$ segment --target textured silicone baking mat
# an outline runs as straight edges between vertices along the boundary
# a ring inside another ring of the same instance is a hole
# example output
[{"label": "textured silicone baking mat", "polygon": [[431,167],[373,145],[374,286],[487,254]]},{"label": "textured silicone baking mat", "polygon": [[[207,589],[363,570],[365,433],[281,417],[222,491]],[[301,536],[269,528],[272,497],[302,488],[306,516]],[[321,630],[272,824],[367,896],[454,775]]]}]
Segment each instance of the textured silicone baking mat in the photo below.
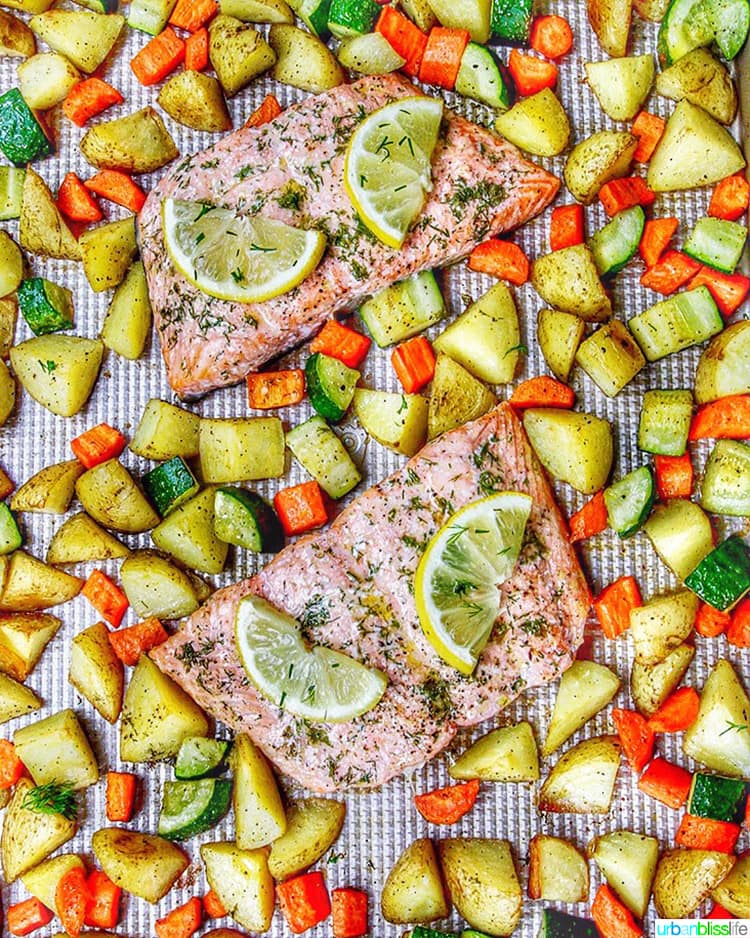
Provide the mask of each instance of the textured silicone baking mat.
[{"label": "textured silicone baking mat", "polygon": [[[377,938],[401,935],[405,929],[387,924],[379,912],[379,896],[388,871],[404,847],[418,836],[491,836],[510,840],[525,893],[530,840],[538,831],[564,836],[583,848],[594,835],[622,828],[657,836],[663,846],[671,845],[679,814],[637,792],[635,774],[622,765],[608,816],[541,815],[534,804],[538,785],[483,784],[476,808],[449,830],[428,825],[413,808],[412,795],[446,783],[450,750],[426,766],[390,783],[377,793],[344,795],[348,810],[342,836],[320,863],[330,887],[354,884],[370,893],[370,933]],[[53,416],[22,392],[14,415],[0,431],[0,463],[18,485],[50,463],[70,458],[69,441],[84,429],[104,420],[131,435],[146,401],[153,396],[172,401],[157,343],[153,337],[141,359],[132,363],[108,352],[94,394],[82,412],[69,420]],[[102,769],[125,768],[118,761],[117,730],[105,723],[67,681],[71,637],[98,619],[92,607],[82,597],[57,610],[64,624],[28,681],[45,705],[31,720],[72,706],[91,738]],[[614,401],[607,398],[577,369],[572,378],[579,407],[613,421],[616,435],[615,478],[645,461],[634,440],[642,395],[647,388],[691,388],[699,350],[690,350],[648,366]],[[559,91],[571,121],[574,142],[599,129],[618,126],[604,114],[583,80],[583,62],[605,58],[589,27],[581,0],[546,0],[537,11],[565,14],[575,31],[575,48],[561,64]],[[624,572],[636,574],[647,597],[677,585],[642,534],[624,543],[609,531],[582,548],[583,561],[594,592]],[[232,838],[231,814],[218,828],[186,844],[192,864],[177,886],[157,906],[126,896],[118,934],[141,938],[154,935],[154,921],[206,887],[198,849],[202,841]],[[76,334],[94,337],[99,333],[110,295],[92,293],[78,264],[27,257],[31,272],[65,284],[74,291]],[[156,91],[137,84],[127,64],[147,37],[126,28],[108,67],[105,78],[125,94],[125,103],[107,112],[106,119],[155,103]],[[66,171],[75,170],[83,178],[91,174],[77,147],[82,133],[57,110],[51,113],[57,145],[55,155],[34,164],[55,192]],[[351,419],[340,427],[345,442],[364,469],[365,481],[358,491],[397,468],[402,459],[369,439]],[[535,320],[542,303],[529,285],[514,290],[527,352],[517,379],[546,372],[536,341]],[[589,654],[616,671],[623,682],[613,705],[630,706],[628,682],[632,651],[627,638],[607,642],[592,628]],[[494,282],[461,264],[441,275],[451,318]],[[161,782],[173,776],[169,765],[136,766],[144,794],[133,825],[143,831],[156,831]],[[614,310],[624,320],[659,299],[638,285],[643,266],[636,259],[614,281]],[[716,658],[727,657],[747,676],[750,656],[728,647],[724,639],[696,639],[697,652],[685,680],[699,689]],[[554,698],[554,686],[530,691],[500,716],[500,725],[528,718],[542,741]],[[103,778],[85,795],[80,832],[62,850],[78,852],[92,861],[91,834],[105,823]],[[273,90],[283,107],[304,96],[295,90],[262,77],[228,103],[237,127],[268,92]],[[678,216],[683,235],[707,207],[707,190],[658,197],[653,214]],[[244,385],[212,394],[189,407],[202,416],[224,417],[248,414]],[[21,518],[29,550],[42,558],[60,518],[28,513]],[[369,387],[397,390],[388,352],[373,348],[365,364],[363,383]],[[514,235],[531,258],[546,252],[550,210]],[[189,130],[162,114],[183,155],[205,148],[218,137]],[[255,572],[258,559],[248,552],[232,552],[225,574],[213,580],[218,587]],[[656,27],[633,18],[630,49],[635,53],[655,51]],[[480,123],[491,123],[490,110],[447,92],[447,104]],[[543,903],[526,900],[517,935],[536,935]],[[586,724],[573,740],[613,731],[608,708]],[[304,478],[300,468],[292,463],[284,479],[256,486],[263,495]],[[661,754],[687,765],[678,736],[660,739]],[[16,84],[15,60],[0,59],[0,94]],[[20,883],[1,884],[4,909],[27,895]],[[557,496],[569,512],[585,500],[566,485],[557,485]],[[287,427],[309,416],[306,404],[280,412]],[[598,204],[587,209],[587,228],[592,232],[607,220]],[[485,725],[459,735],[452,748],[455,752],[492,727]],[[648,107],[665,117],[672,104],[653,95]],[[291,934],[277,911],[271,932],[274,937]],[[319,938],[333,934],[330,919],[308,933]],[[142,473],[146,464],[125,450],[124,462]],[[574,914],[588,915],[588,903],[560,907]],[[538,161],[561,175],[563,158]],[[148,545],[148,535],[125,537],[131,547]],[[7,737],[28,720],[18,719],[1,728]],[[15,334],[17,343],[31,336],[22,319]],[[653,905],[644,924],[647,934],[653,934]],[[591,898],[600,879],[591,863]],[[55,919],[39,936],[60,931]],[[304,351],[287,356],[290,363],[304,361]],[[106,203],[107,218],[119,217],[117,208]],[[444,928],[457,928],[461,922],[455,913]],[[701,446],[695,452],[701,466],[707,452]],[[82,565],[75,571],[85,577],[93,565]],[[16,223],[4,223],[11,235],[16,233]],[[284,781],[288,796],[300,793]],[[542,763],[542,777],[546,777],[551,761]],[[512,388],[504,386],[498,396],[508,397]],[[149,189],[156,177],[139,180]],[[750,846],[743,831],[740,847]],[[564,192],[557,201],[571,201]]]}]

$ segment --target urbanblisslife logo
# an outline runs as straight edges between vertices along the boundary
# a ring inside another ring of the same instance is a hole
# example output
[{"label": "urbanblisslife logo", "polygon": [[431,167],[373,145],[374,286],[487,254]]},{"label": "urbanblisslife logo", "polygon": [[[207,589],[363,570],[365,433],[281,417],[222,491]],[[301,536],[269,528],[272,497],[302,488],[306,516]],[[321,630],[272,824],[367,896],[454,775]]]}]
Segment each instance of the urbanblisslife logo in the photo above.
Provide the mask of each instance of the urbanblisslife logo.
[{"label": "urbanblisslife logo", "polygon": [[685,919],[656,919],[655,926],[655,935],[659,938],[704,938],[720,938],[720,936],[741,937],[750,938],[750,919],[707,920]]}]

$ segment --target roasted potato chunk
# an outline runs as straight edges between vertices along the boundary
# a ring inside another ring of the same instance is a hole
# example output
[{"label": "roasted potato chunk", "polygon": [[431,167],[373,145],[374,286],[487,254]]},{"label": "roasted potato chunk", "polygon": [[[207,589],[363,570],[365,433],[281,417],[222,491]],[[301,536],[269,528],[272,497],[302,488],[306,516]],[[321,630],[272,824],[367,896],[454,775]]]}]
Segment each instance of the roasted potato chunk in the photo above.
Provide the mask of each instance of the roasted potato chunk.
[{"label": "roasted potato chunk", "polygon": [[508,842],[503,840],[475,838],[456,838],[440,841],[439,848],[445,881],[452,900],[459,912],[471,927],[488,934],[500,936],[510,935],[515,929],[521,917],[523,901],[523,896]]},{"label": "roasted potato chunk", "polygon": [[531,841],[528,891],[530,898],[550,901],[573,902],[585,901],[588,897],[589,885],[588,870],[585,859],[581,853],[574,845],[563,839],[538,833]]},{"label": "roasted potato chunk", "polygon": [[735,856],[714,851],[683,849],[666,850],[659,860],[654,880],[654,898],[657,914],[663,918],[687,918],[724,878],[732,868],[736,860]]},{"label": "roasted potato chunk", "polygon": [[713,338],[702,354],[697,367],[695,379],[695,396],[697,403],[702,404],[729,396],[750,393],[750,321],[742,320],[726,327],[723,331]]},{"label": "roasted potato chunk", "polygon": [[656,93],[673,100],[679,101],[684,99],[702,108],[722,124],[729,124],[733,121],[737,108],[737,94],[732,79],[724,65],[705,48],[698,48],[688,53],[658,75],[656,81]]},{"label": "roasted potato chunk", "polygon": [[99,341],[71,335],[59,334],[48,334],[29,339],[10,349],[10,359],[17,377],[23,387],[39,404],[57,415],[66,417],[74,415],[82,408],[91,395],[99,373],[104,345]]},{"label": "roasted potato chunk", "polygon": [[4,11],[0,11],[0,56],[27,58],[34,55],[36,48],[35,38],[33,33],[23,21]]},{"label": "roasted potato chunk", "polygon": [[0,671],[4,672],[19,681],[24,681],[33,670],[48,643],[60,628],[61,620],[51,614],[11,613],[0,613]]},{"label": "roasted potato chunk", "polygon": [[272,876],[279,881],[287,879],[305,870],[319,859],[332,845],[340,834],[346,813],[346,806],[343,802],[320,798],[300,799],[291,805],[287,813],[286,831],[273,842],[268,860],[268,866]]},{"label": "roasted potato chunk", "polygon": [[51,782],[66,784],[75,789],[85,788],[98,781],[99,773],[97,761],[84,730],[74,712],[67,709],[16,731],[13,741],[17,754],[28,770],[37,785],[44,785]]},{"label": "roasted potato chunk", "polygon": [[129,892],[152,903],[158,902],[171,888],[189,864],[187,856],[174,844],[158,836],[139,833],[119,828],[97,830],[92,839],[93,852],[106,875],[117,885]]},{"label": "roasted potato chunk", "polygon": [[516,782],[531,782],[539,779],[539,764],[537,746],[530,723],[524,722],[494,730],[475,741],[449,768],[449,773],[452,778],[468,780],[475,778],[489,781]]},{"label": "roasted potato chunk", "polygon": [[20,683],[8,675],[0,672],[0,725],[17,717],[33,712],[41,707],[41,701],[31,689]]},{"label": "roasted potato chunk", "polygon": [[89,284],[94,292],[101,292],[119,285],[124,279],[138,251],[135,228],[135,217],[131,216],[85,231],[80,238],[80,244],[84,269]]},{"label": "roasted potato chunk", "polygon": [[127,547],[100,526],[84,512],[79,512],[66,520],[54,535],[49,546],[46,561],[51,564],[62,564],[127,557],[130,553]]},{"label": "roasted potato chunk", "polygon": [[613,57],[624,56],[627,50],[632,10],[632,0],[587,0],[586,6],[590,24],[603,50]]},{"label": "roasted potato chunk", "polygon": [[449,914],[450,908],[437,857],[432,842],[425,837],[413,842],[401,855],[388,875],[381,896],[381,909],[385,920],[396,924],[424,923],[443,918]]},{"label": "roasted potato chunk", "polygon": [[95,708],[106,721],[115,723],[121,711],[124,683],[124,669],[122,663],[115,653],[109,640],[109,633],[105,623],[99,622],[80,633],[72,641],[69,675],[69,681]]},{"label": "roasted potato chunk", "polygon": [[560,757],[542,786],[539,796],[539,810],[569,813],[583,813],[606,814],[609,810],[620,759],[620,747],[617,738],[612,736],[601,736],[585,740],[575,745]]},{"label": "roasted potato chunk", "polygon": [[[201,857],[205,865],[208,882],[232,918],[240,925],[255,932],[266,932],[270,927],[274,909],[275,891],[274,883],[268,869],[266,849],[243,850],[234,843],[208,843],[201,847]],[[232,938],[240,933],[232,932]]]},{"label": "roasted potato chunk", "polygon": [[7,884],[34,867],[74,836],[77,828],[76,821],[67,819],[59,814],[41,813],[25,806],[27,795],[35,785],[30,779],[22,778],[16,785],[10,802],[5,813],[0,846],[4,879]]},{"label": "roasted potato chunk", "polygon": [[276,60],[272,72],[273,79],[316,94],[334,88],[345,80],[344,72],[334,55],[322,41],[315,36],[295,26],[274,23],[269,32],[269,42],[276,56]]},{"label": "roasted potato chunk", "polygon": [[14,493],[11,502],[11,508],[15,511],[43,512],[55,514],[63,514],[68,510],[75,491],[75,482],[85,470],[83,465],[76,459],[44,467]]},{"label": "roasted potato chunk", "polygon": [[143,618],[177,619],[189,615],[199,607],[199,601],[189,574],[178,567],[168,559],[153,551],[140,550],[134,552],[121,566],[121,578],[123,589],[135,612]]},{"label": "roasted potato chunk", "polygon": [[630,910],[639,918],[644,918],[651,894],[651,889],[659,854],[659,845],[656,838],[623,830],[612,832],[596,838],[589,844],[588,853],[594,860],[608,883]]},{"label": "roasted potato chunk", "polygon": [[86,471],[76,482],[76,492],[83,507],[96,521],[108,528],[128,533],[136,533],[149,530],[159,523],[159,517],[144,496],[127,469],[116,459],[110,459]]},{"label": "roasted potato chunk", "polygon": [[277,840],[287,830],[287,818],[273,770],[263,754],[247,735],[241,734],[236,737],[231,756],[234,778],[233,799],[237,844],[240,849],[249,850],[263,847]]},{"label": "roasted potato chunk", "polygon": [[638,663],[645,665],[653,665],[665,659],[670,652],[684,641],[692,630],[698,607],[698,598],[688,589],[671,594],[657,597],[640,607],[631,610],[630,631],[635,647],[635,656]]},{"label": "roasted potato chunk", "polygon": [[129,115],[94,125],[85,133],[80,145],[84,157],[94,166],[101,169],[118,169],[130,173],[145,173],[157,170],[178,156],[177,147],[158,113],[150,106]]},{"label": "roasted potato chunk", "polygon": [[531,283],[542,298],[557,310],[574,314],[587,322],[604,322],[611,316],[611,302],[602,284],[592,253],[586,245],[581,244],[561,249],[542,256],[533,262],[531,270]]},{"label": "roasted potato chunk", "polygon": [[250,25],[242,22],[234,17],[221,14],[214,19],[209,28],[209,53],[211,62],[219,81],[227,96],[232,97],[248,84],[253,78],[269,69],[276,62],[276,54],[264,37]]},{"label": "roasted potato chunk", "polygon": [[220,82],[212,76],[193,70],[185,70],[174,75],[164,84],[158,95],[158,102],[165,111],[178,122],[192,129],[209,132],[221,132],[231,129],[232,123],[222,92]]},{"label": "roasted potato chunk", "polygon": [[613,458],[613,439],[612,428],[608,421],[589,414],[550,408],[531,408],[525,411],[523,419],[524,426],[537,455],[552,477],[566,482],[585,494],[592,494],[602,488],[609,475]]},{"label": "roasted potato chunk", "polygon": [[565,182],[572,195],[582,204],[592,204],[604,182],[626,175],[630,166],[637,146],[637,138],[629,133],[604,130],[593,134],[575,146],[568,157],[564,171]]},{"label": "roasted potato chunk", "polygon": [[609,668],[591,661],[575,661],[563,675],[561,679],[542,752],[544,756],[550,755],[589,719],[609,703],[617,692],[621,681]]},{"label": "roasted potato chunk", "polygon": [[741,855],[727,876],[712,890],[711,895],[714,901],[738,918],[745,919],[750,918],[750,856],[746,853]]},{"label": "roasted potato chunk", "polygon": [[82,256],[80,246],[61,214],[46,182],[29,166],[26,170],[23,187],[19,226],[19,241],[22,248],[40,256],[76,260],[81,260]]},{"label": "roasted potato chunk", "polygon": [[62,877],[72,869],[85,869],[83,862],[77,854],[64,854],[42,862],[21,877],[22,882],[27,891],[37,898],[48,908],[52,911],[57,911],[56,897],[56,889]]},{"label": "roasted potato chunk", "polygon": [[733,777],[750,777],[750,734],[741,728],[750,723],[750,700],[734,669],[728,660],[720,659],[713,667],[703,688],[698,716],[686,732],[683,743],[683,749],[686,754],[717,772]]},{"label": "roasted potato chunk", "polygon": [[78,595],[83,585],[83,580],[47,565],[21,550],[17,550],[11,555],[4,587],[0,597],[0,610],[15,612],[31,612],[48,608],[64,603]]},{"label": "roasted potato chunk", "polygon": [[652,716],[679,683],[693,658],[696,649],[686,644],[680,644],[663,660],[655,665],[645,665],[634,662],[631,671],[631,692],[637,710],[647,717]]}]

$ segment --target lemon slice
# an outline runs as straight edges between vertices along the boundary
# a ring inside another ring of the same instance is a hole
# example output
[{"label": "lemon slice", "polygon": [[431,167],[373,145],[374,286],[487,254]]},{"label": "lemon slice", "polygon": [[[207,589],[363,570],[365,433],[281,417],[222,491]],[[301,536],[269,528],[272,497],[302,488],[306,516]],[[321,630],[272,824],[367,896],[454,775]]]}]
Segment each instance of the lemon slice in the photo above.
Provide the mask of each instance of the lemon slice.
[{"label": "lemon slice", "polygon": [[426,193],[431,190],[431,158],[437,140],[443,109],[442,101],[428,97],[410,97],[388,104],[369,115],[357,128],[350,140],[345,157],[344,178],[346,191],[365,225],[383,242],[393,248],[400,248],[410,227],[423,208]]},{"label": "lemon slice", "polygon": [[303,640],[298,622],[259,597],[249,596],[240,602],[236,618],[235,634],[240,660],[251,681],[262,694],[282,709],[310,721],[342,722],[351,720],[374,707],[385,692],[386,676],[378,670],[369,668],[342,653],[320,646],[308,647]]},{"label": "lemon slice", "polygon": [[499,610],[499,587],[512,573],[518,558],[532,502],[531,496],[516,492],[502,492],[469,504],[452,516],[430,541],[417,569],[415,581],[415,597],[420,623],[427,638],[443,660],[466,675],[471,674],[494,626]]},{"label": "lemon slice", "polygon": [[203,292],[218,298],[245,303],[261,302],[290,291],[307,277],[318,265],[325,250],[326,240],[321,231],[300,229],[266,218],[242,215],[228,209],[204,203],[167,199],[162,204],[162,217],[166,248],[174,264],[185,277]]}]

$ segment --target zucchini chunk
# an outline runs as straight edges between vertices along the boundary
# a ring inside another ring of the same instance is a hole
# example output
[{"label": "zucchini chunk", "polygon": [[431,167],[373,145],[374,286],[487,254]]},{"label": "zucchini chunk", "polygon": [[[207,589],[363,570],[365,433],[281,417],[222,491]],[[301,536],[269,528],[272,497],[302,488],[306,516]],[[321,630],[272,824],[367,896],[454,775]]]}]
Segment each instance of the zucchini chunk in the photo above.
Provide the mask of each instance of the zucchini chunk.
[{"label": "zucchini chunk", "polygon": [[0,230],[0,296],[4,297],[16,291],[22,283],[23,277],[23,258],[19,247],[6,231]]},{"label": "zucchini chunk", "polygon": [[35,159],[49,155],[52,151],[52,145],[43,127],[26,102],[18,88],[13,88],[4,93],[0,98],[0,149],[7,158],[18,167]]},{"label": "zucchini chunk", "polygon": [[214,526],[217,537],[221,540],[256,552],[277,553],[284,545],[284,532],[275,510],[255,492],[235,487],[225,487],[216,489],[214,504]]},{"label": "zucchini chunk", "polygon": [[709,339],[723,329],[722,317],[711,294],[704,285],[681,293],[659,302],[630,319],[628,325],[648,361],[653,362]]},{"label": "zucchini chunk", "polygon": [[189,839],[212,828],[228,811],[231,803],[232,781],[227,779],[205,778],[200,780],[176,781],[167,781],[163,782],[162,801],[158,824],[158,833],[169,840],[182,841]]},{"label": "zucchini chunk", "polygon": [[701,488],[701,504],[709,512],[740,517],[750,517],[750,446],[731,440],[717,440],[707,462]]},{"label": "zucchini chunk", "polygon": [[0,220],[6,220],[20,217],[22,195],[26,171],[27,170],[13,166],[1,166],[0,171]]},{"label": "zucchini chunk", "polygon": [[618,320],[612,319],[595,331],[578,345],[574,360],[604,393],[609,397],[614,397],[622,391],[644,367],[646,362],[641,350],[627,326]]},{"label": "zucchini chunk", "polygon": [[506,111],[513,102],[514,91],[511,79],[507,71],[488,47],[470,40],[464,50],[455,84],[455,90],[458,94],[471,98],[499,111]]},{"label": "zucchini chunk", "polygon": [[361,480],[361,474],[340,439],[320,416],[314,416],[286,433],[286,444],[300,464],[316,479],[327,494],[332,498],[337,499],[342,497],[354,488]]},{"label": "zucchini chunk", "polygon": [[432,842],[426,838],[420,838],[411,843],[400,856],[389,873],[381,893],[381,908],[383,916],[387,921],[397,924],[425,923],[446,917],[451,910],[442,877],[439,862]]},{"label": "zucchini chunk", "polygon": [[309,398],[314,410],[324,419],[335,423],[342,419],[352,401],[357,383],[360,378],[360,372],[347,366],[340,360],[316,351],[308,357],[305,368],[305,382]]},{"label": "zucchini chunk", "polygon": [[524,721],[517,724],[494,730],[478,739],[449,766],[449,774],[452,778],[466,780],[477,778],[488,781],[499,782],[536,782],[540,777],[537,747],[532,728],[528,722]]},{"label": "zucchini chunk", "polygon": [[739,602],[750,590],[750,549],[740,536],[732,535],[711,551],[685,579],[685,585],[704,601],[722,611],[727,611]]},{"label": "zucchini chunk", "polygon": [[628,538],[637,532],[642,526],[650,513],[656,497],[656,490],[653,473],[650,467],[643,466],[628,473],[621,479],[604,490],[604,500],[606,506],[609,526],[622,538]]},{"label": "zucchini chunk", "polygon": [[444,318],[446,311],[445,303],[434,273],[430,271],[423,271],[416,275],[388,286],[367,300],[359,309],[359,315],[376,344],[381,348],[398,343],[419,333]]},{"label": "zucchini chunk", "polygon": [[731,778],[723,776],[697,772],[694,773],[688,800],[688,813],[693,816],[709,818],[729,823],[741,823],[743,818],[747,793],[747,784],[744,779]]},{"label": "zucchini chunk", "polygon": [[36,336],[73,328],[73,309],[72,292],[66,288],[40,277],[23,280],[18,287],[18,299],[20,310],[30,329]]},{"label": "zucchini chunk", "polygon": [[695,381],[695,396],[697,403],[702,404],[728,396],[750,393],[750,321],[743,320],[727,326],[724,330],[714,337],[701,355],[696,372]]},{"label": "zucchini chunk", "polygon": [[680,456],[685,452],[693,409],[693,395],[689,389],[664,389],[645,391],[638,429],[638,448],[646,452],[668,456]]},{"label": "zucchini chunk", "polygon": [[151,470],[142,477],[144,491],[159,513],[163,517],[197,494],[199,487],[197,480],[187,465],[181,457],[175,457]]},{"label": "zucchini chunk", "polygon": [[616,736],[599,736],[580,742],[564,753],[558,760],[543,784],[539,794],[539,810],[566,813],[582,813],[605,814],[609,811],[620,760],[620,747]]},{"label": "zucchini chunk", "polygon": [[202,737],[188,737],[182,742],[175,761],[175,777],[180,780],[191,780],[217,776],[224,773],[227,768],[226,760],[232,744],[225,740]]}]

